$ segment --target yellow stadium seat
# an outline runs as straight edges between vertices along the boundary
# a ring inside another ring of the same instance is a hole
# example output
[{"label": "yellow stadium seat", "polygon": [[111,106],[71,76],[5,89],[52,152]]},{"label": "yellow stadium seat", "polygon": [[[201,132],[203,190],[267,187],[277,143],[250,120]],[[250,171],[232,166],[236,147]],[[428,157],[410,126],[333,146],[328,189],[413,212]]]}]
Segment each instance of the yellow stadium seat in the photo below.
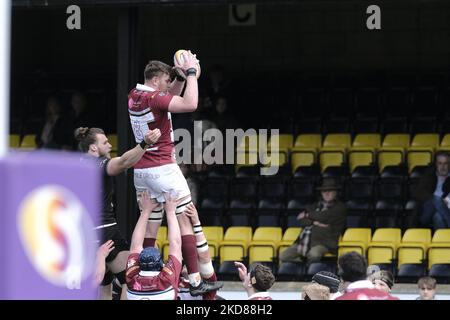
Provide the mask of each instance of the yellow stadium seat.
[{"label": "yellow stadium seat", "polygon": [[448,244],[449,242],[450,244],[450,228],[446,228],[448,229],[439,229],[435,231],[431,242],[431,245],[442,243]]},{"label": "yellow stadium seat", "polygon": [[203,232],[208,243],[211,258],[214,259],[218,257],[218,248],[223,239],[224,234],[224,230],[223,227],[219,226],[206,226],[204,227],[203,228]]},{"label": "yellow stadium seat", "polygon": [[[293,145],[294,138],[292,135],[288,134],[282,134],[278,135],[274,135],[270,137],[269,144],[268,143],[269,149],[273,147],[276,149],[291,149]],[[275,139],[278,139],[278,146],[274,143]]]},{"label": "yellow stadium seat", "polygon": [[167,235],[168,229],[167,231],[167,226],[160,226],[158,230],[157,236],[157,240],[161,241],[162,242],[166,240],[167,239]]},{"label": "yellow stadium seat", "polygon": [[321,148],[322,144],[322,136],[319,134],[302,134],[298,135],[295,142],[294,147],[306,148],[310,148],[315,149],[317,150]]},{"label": "yellow stadium seat", "polygon": [[253,239],[250,243],[248,248],[249,254],[249,263],[251,264],[256,261],[261,262],[273,262],[277,255],[278,245],[282,238],[282,231],[280,227],[260,227],[255,230]]},{"label": "yellow stadium seat", "polygon": [[422,148],[422,147],[436,149],[439,145],[439,135],[437,134],[416,134],[413,139],[411,145],[412,148],[417,148],[415,147]]},{"label": "yellow stadium seat", "polygon": [[450,148],[450,134],[445,134],[445,135],[442,140],[440,146],[442,148]]},{"label": "yellow stadium seat", "polygon": [[261,163],[265,165],[264,166],[268,167],[269,166],[278,166],[276,167],[284,166],[288,161],[288,153],[289,153],[288,149],[271,149],[273,150],[267,152],[267,158],[265,154],[264,154],[262,160],[261,158]]},{"label": "yellow stadium seat", "polygon": [[19,148],[20,144],[20,135],[16,134],[10,134],[9,137],[9,147],[12,148]]},{"label": "yellow stadium seat", "polygon": [[434,234],[428,250],[428,268],[430,269],[432,265],[437,264],[450,264],[450,229],[437,229]]},{"label": "yellow stadium seat", "polygon": [[312,166],[316,161],[316,151],[314,148],[294,147],[291,151],[291,161],[292,171],[294,174],[298,167],[307,166]]},{"label": "yellow stadium seat", "polygon": [[349,134],[328,134],[325,138],[323,144],[323,148],[344,148],[345,150],[351,147],[351,135]]},{"label": "yellow stadium seat", "polygon": [[398,261],[398,266],[401,266],[403,264],[415,264],[422,263],[422,261],[426,256],[426,251],[431,241],[431,230],[423,228],[412,228],[406,230],[404,234],[401,242],[398,247],[397,253]]},{"label": "yellow stadium seat", "polygon": [[391,147],[383,147],[378,150],[377,158],[378,157],[379,172],[381,173],[386,166],[396,166],[401,165],[404,161],[404,150],[403,148]]},{"label": "yellow stadium seat", "polygon": [[350,150],[348,154],[348,159],[350,170],[350,172],[353,172],[355,168],[359,167],[360,166],[369,166],[374,164],[375,162],[375,154],[376,152],[374,148],[364,147],[366,148],[360,147],[355,147]]},{"label": "yellow stadium seat", "polygon": [[322,148],[320,152],[319,153],[319,160],[320,164],[321,172],[324,172],[327,167],[332,166],[341,166],[345,162],[345,158],[346,152],[344,148],[333,148],[329,147],[331,148]]},{"label": "yellow stadium seat", "polygon": [[371,241],[368,246],[367,254],[368,258],[368,265],[374,264],[391,263],[396,256],[396,250],[401,241],[401,230],[398,228],[378,228],[374,233]]},{"label": "yellow stadium seat", "polygon": [[387,134],[384,139],[383,142],[382,147],[384,147],[403,148],[403,150],[409,148],[410,144],[410,135],[408,134]]},{"label": "yellow stadium seat", "polygon": [[19,148],[29,150],[36,149],[36,143],[35,138],[36,140],[36,135],[34,134],[29,134],[24,136]]},{"label": "yellow stadium seat", "polygon": [[164,253],[167,257],[168,256],[168,252],[164,252],[164,250],[168,250],[167,230],[167,226],[160,226],[158,230],[156,241],[156,246],[160,249],[164,256]]},{"label": "yellow stadium seat", "polygon": [[278,247],[279,255],[288,247],[291,246],[298,237],[300,234],[302,230],[302,228],[298,227],[289,227],[284,233],[282,239],[280,242]]},{"label": "yellow stadium seat", "polygon": [[370,228],[348,228],[345,232],[343,236],[341,241],[339,241],[339,245],[338,254],[340,256],[348,252],[355,251],[365,256],[367,247],[371,240],[372,233]]},{"label": "yellow stadium seat", "polygon": [[448,247],[434,247],[429,249],[428,256],[428,266],[429,270],[434,264],[450,264],[450,246]]},{"label": "yellow stadium seat", "polygon": [[411,148],[407,150],[407,155],[408,171],[410,172],[417,166],[427,166],[431,164],[433,160],[433,152],[431,148]]},{"label": "yellow stadium seat", "polygon": [[225,261],[241,261],[247,257],[247,249],[250,242],[252,238],[252,231],[251,227],[230,227],[225,231],[224,239],[219,246],[220,263],[223,263]]},{"label": "yellow stadium seat", "polygon": [[371,148],[376,149],[380,148],[381,144],[381,135],[379,134],[357,134],[353,142],[353,143],[352,147],[356,147],[357,148],[361,147],[363,148],[367,147]]}]

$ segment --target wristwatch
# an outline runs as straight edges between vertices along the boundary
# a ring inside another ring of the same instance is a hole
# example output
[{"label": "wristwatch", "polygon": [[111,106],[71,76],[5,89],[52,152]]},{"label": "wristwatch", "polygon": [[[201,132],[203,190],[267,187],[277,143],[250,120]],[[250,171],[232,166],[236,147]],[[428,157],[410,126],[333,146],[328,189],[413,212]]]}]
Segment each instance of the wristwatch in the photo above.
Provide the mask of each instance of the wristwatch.
[{"label": "wristwatch", "polygon": [[186,75],[188,76],[192,75],[196,76],[197,70],[194,68],[190,68],[186,70]]},{"label": "wristwatch", "polygon": [[146,142],[145,140],[142,140],[140,143],[141,148],[145,151],[149,148],[149,146]]}]

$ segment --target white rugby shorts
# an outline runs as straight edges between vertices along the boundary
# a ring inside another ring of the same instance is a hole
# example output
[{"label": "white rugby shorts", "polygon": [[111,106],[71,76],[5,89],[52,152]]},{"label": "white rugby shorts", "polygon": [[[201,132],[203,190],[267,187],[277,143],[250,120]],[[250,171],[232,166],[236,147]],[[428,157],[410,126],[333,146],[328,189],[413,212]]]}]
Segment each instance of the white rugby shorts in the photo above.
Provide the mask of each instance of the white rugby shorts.
[{"label": "white rugby shorts", "polygon": [[186,180],[177,164],[173,163],[155,167],[139,169],[134,169],[134,183],[137,193],[148,189],[152,198],[154,198],[161,203],[165,202],[163,193],[168,193],[172,190],[178,194],[178,199],[183,198],[190,195],[190,190]]}]

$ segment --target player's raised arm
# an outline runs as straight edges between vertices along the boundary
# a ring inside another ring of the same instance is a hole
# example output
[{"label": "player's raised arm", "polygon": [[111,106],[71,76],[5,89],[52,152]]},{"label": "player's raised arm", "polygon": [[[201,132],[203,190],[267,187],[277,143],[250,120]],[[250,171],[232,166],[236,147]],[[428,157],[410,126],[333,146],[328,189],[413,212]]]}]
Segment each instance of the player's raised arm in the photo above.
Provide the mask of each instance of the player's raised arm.
[{"label": "player's raised arm", "polygon": [[166,201],[164,206],[166,211],[166,215],[168,230],[169,254],[175,256],[180,262],[182,261],[181,238],[181,234],[179,224],[175,212],[177,205],[177,201],[178,195],[172,195],[165,193],[164,197]]},{"label": "player's raised arm", "polygon": [[140,195],[138,202],[141,210],[141,213],[139,218],[134,229],[132,236],[130,249],[130,253],[140,253],[143,248],[143,243],[145,235],[148,220],[149,216],[152,211],[158,204],[152,201],[147,191],[143,191]]},{"label": "player's raised arm", "polygon": [[150,131],[145,134],[144,141],[140,144],[136,145],[136,147],[126,152],[120,157],[116,157],[110,160],[107,166],[107,171],[108,175],[113,176],[117,175],[123,172],[127,169],[135,165],[139,161],[146,151],[149,145],[153,144],[158,141],[161,134],[159,129],[150,130]]}]

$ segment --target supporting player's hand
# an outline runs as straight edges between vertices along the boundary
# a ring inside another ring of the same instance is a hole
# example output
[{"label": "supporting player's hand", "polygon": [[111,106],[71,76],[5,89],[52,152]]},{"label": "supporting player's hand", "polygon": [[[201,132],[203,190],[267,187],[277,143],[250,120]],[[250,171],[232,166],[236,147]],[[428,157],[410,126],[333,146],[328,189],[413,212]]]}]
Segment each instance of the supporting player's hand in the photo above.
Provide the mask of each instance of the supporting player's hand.
[{"label": "supporting player's hand", "polygon": [[144,138],[146,143],[149,145],[151,145],[157,142],[161,136],[161,133],[159,129],[153,129],[155,130],[150,130],[150,131],[146,133]]},{"label": "supporting player's hand", "polygon": [[100,260],[101,259],[105,260],[111,251],[113,251],[115,247],[114,246],[114,241],[112,240],[108,240],[98,248],[97,252],[97,256]]},{"label": "supporting player's hand", "polygon": [[185,210],[184,213],[185,214],[190,218],[191,222],[193,225],[197,225],[201,223],[200,222],[197,209],[193,203],[189,203],[191,204],[187,205]]},{"label": "supporting player's hand", "polygon": [[164,206],[167,214],[168,212],[175,214],[176,208],[177,207],[178,193],[177,193],[173,190],[171,190],[171,191],[167,193],[163,193],[163,195],[166,201]]},{"label": "supporting player's hand", "polygon": [[153,210],[156,205],[155,201],[152,200],[147,190],[145,190],[143,191],[138,193],[138,201],[139,207],[142,212],[149,213]]},{"label": "supporting player's hand", "polygon": [[93,278],[94,286],[99,286],[101,283],[104,277],[106,270],[106,265],[105,261],[107,257],[112,250],[114,250],[114,243],[112,240],[108,240],[97,249],[96,260],[96,265]]}]

